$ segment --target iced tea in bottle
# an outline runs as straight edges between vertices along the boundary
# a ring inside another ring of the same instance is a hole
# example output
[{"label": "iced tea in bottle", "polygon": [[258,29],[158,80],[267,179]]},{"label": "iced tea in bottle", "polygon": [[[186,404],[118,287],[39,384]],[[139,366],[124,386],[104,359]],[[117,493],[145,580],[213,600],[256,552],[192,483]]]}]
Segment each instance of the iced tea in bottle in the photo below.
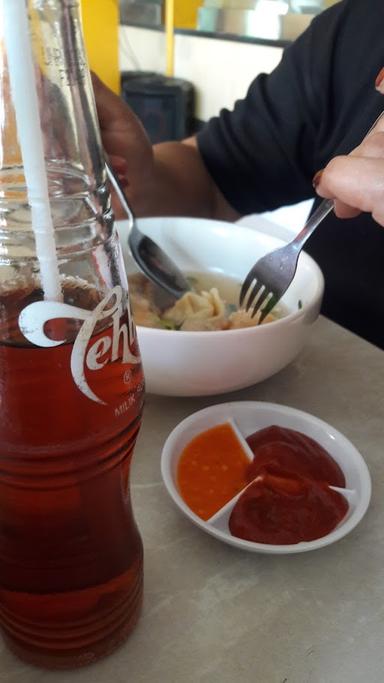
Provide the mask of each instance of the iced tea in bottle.
[{"label": "iced tea in bottle", "polygon": [[[114,226],[88,67],[84,53],[78,0],[0,0],[0,99],[0,348],[0,624],[5,639],[13,651],[27,661],[49,668],[69,668],[90,663],[114,650],[133,628],[140,612],[142,596],[142,542],[131,510],[129,476],[131,459],[141,420],[143,401],[143,376],[118,236]],[[18,54],[13,38],[20,42]]]}]

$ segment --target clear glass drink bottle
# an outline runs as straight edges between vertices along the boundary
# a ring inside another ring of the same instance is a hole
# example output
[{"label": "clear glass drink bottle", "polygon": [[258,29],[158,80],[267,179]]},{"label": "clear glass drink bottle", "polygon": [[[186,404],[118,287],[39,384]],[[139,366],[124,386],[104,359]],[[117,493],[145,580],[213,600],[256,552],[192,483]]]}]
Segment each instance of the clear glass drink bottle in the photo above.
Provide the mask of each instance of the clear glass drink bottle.
[{"label": "clear glass drink bottle", "polygon": [[144,389],[142,367],[130,309],[126,277],[113,219],[88,66],[84,50],[78,0],[0,0],[0,499],[0,623],[5,639],[15,653],[34,664],[53,668],[69,668],[90,663],[114,650],[125,638],[139,617],[142,595],[142,542],[132,514],[129,487],[130,462],[141,421]]}]

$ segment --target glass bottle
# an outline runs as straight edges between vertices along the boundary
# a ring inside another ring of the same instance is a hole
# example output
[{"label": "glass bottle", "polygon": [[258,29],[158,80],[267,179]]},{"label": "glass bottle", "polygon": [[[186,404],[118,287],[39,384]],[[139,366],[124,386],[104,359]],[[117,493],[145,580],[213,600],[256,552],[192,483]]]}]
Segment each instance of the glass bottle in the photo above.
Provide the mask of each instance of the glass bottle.
[{"label": "glass bottle", "polygon": [[[126,638],[139,616],[142,597],[142,543],[131,509],[129,482],[130,463],[141,421],[144,387],[140,356],[130,309],[126,276],[111,206],[89,71],[85,55],[78,0],[0,0],[0,550],[0,624],[7,643],[17,655],[37,665],[52,668],[69,668],[88,664],[111,652]],[[25,81],[18,80],[16,65]]]}]

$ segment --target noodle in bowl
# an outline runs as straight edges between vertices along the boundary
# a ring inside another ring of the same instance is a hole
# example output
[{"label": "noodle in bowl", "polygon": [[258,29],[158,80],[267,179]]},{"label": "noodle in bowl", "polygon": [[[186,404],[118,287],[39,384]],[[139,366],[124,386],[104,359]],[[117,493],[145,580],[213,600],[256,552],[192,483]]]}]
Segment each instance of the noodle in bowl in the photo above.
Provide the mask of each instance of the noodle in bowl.
[{"label": "noodle in bowl", "polygon": [[[148,393],[173,396],[216,395],[250,386],[273,375],[295,359],[305,344],[312,326],[319,314],[324,286],[322,273],[311,257],[302,251],[294,280],[282,301],[282,312],[276,319],[262,325],[229,329],[172,329],[136,326]],[[185,274],[200,274],[213,280],[227,278],[240,286],[249,270],[259,257],[285,243],[281,240],[262,231],[225,222],[203,219],[165,217],[140,219],[138,223],[140,230],[157,242]],[[121,221],[118,226],[128,278],[137,271],[127,245],[127,222]]]}]

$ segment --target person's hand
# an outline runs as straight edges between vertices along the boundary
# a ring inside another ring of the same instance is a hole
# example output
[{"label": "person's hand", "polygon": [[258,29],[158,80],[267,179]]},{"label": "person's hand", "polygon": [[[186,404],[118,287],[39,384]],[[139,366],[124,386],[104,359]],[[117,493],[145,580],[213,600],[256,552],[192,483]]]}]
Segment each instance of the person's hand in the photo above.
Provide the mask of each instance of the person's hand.
[{"label": "person's hand", "polygon": [[[153,170],[153,155],[152,146],[141,123],[135,115],[119,96],[114,93],[93,73],[92,78],[101,133],[103,146],[109,158],[110,163],[120,180],[134,209],[137,198],[147,185]],[[126,217],[117,199],[113,198],[113,205],[116,217],[121,219]]]},{"label": "person's hand", "polygon": [[335,199],[335,214],[341,218],[351,218],[363,211],[371,213],[374,220],[384,227],[384,119],[381,119],[363,141],[350,155],[335,157],[314,179],[315,189],[320,196]]},{"label": "person's hand", "polygon": [[[128,200],[137,217],[150,216],[188,216],[209,217],[225,220],[236,220],[239,216],[238,212],[230,206],[208,172],[199,151],[196,139],[192,137],[179,141],[162,142],[152,146],[140,122],[123,100],[108,89],[94,74],[93,83],[103,145],[109,158],[110,162],[124,187]],[[125,217],[117,198],[113,196],[113,207],[117,218]]]}]

